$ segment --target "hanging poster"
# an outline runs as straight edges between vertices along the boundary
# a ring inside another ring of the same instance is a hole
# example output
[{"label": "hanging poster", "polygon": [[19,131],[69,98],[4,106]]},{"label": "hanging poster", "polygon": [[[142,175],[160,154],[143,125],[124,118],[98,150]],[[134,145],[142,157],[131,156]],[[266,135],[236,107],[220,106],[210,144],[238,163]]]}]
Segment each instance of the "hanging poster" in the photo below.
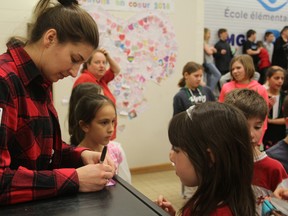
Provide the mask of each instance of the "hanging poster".
[{"label": "hanging poster", "polygon": [[244,0],[240,1],[236,0],[205,0],[205,18],[204,16],[205,26],[211,30],[211,44],[214,44],[218,39],[217,32],[219,28],[226,28],[230,36],[229,41],[232,46],[242,46],[245,39],[246,33],[250,28],[257,32],[257,40],[263,40],[264,33],[267,31],[272,31],[277,38],[282,28],[288,24],[288,0]]},{"label": "hanging poster", "polygon": [[173,26],[163,13],[152,11],[139,13],[125,21],[115,17],[106,11],[96,6],[85,8],[90,14],[96,22],[98,26],[100,34],[100,42],[99,47],[105,48],[120,66],[121,70],[120,74],[109,84],[109,88],[116,98],[117,104],[117,110],[120,115],[132,119],[138,116],[138,114],[144,111],[147,104],[144,95],[144,91],[146,83],[152,81],[158,85],[170,75],[173,73],[177,55],[177,45]]}]

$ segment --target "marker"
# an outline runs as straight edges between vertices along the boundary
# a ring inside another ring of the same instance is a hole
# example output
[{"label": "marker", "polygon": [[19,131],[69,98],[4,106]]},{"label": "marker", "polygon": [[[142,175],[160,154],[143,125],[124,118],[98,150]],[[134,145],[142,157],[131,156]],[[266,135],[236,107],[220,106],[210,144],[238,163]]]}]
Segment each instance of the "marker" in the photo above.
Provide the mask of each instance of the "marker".
[{"label": "marker", "polygon": [[99,163],[102,164],[104,162],[107,150],[107,146],[104,146],[103,150],[102,151]]}]

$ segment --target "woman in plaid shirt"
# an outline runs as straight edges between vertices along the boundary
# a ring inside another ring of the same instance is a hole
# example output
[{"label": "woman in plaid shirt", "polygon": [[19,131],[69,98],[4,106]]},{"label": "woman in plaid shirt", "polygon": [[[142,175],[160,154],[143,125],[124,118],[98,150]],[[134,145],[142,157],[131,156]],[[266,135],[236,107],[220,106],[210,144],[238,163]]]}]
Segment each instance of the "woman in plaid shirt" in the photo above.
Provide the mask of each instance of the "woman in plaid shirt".
[{"label": "woman in plaid shirt", "polygon": [[59,0],[55,5],[49,0],[40,0],[35,9],[36,18],[27,41],[20,41],[12,37],[7,44],[7,52],[0,56],[0,205],[11,204],[56,196],[69,193],[97,191],[102,189],[113,176],[115,171],[114,164],[109,158],[105,164],[99,164],[100,153],[89,151],[85,148],[77,148],[69,146],[62,141],[60,128],[56,111],[53,105],[51,89],[52,83],[69,76],[75,77],[80,65],[91,55],[92,51],[98,47],[99,36],[96,24],[89,14],[79,7],[77,0]]}]

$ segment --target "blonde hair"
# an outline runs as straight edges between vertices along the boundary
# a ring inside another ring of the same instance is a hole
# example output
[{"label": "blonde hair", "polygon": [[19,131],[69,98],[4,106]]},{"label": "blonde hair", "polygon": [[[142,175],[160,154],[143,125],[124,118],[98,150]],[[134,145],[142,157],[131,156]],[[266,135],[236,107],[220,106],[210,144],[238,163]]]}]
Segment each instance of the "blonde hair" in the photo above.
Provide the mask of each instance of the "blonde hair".
[{"label": "blonde hair", "polygon": [[204,42],[208,42],[207,35],[210,31],[208,28],[204,28]]}]

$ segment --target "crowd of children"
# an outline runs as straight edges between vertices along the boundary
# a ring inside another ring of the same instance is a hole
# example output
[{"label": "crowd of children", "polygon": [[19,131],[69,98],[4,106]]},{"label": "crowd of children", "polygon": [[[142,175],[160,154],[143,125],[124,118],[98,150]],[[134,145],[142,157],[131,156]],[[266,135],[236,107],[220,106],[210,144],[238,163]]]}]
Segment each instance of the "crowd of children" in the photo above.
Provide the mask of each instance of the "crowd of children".
[{"label": "crowd of children", "polygon": [[[207,58],[210,58],[209,64],[213,63],[211,56],[215,56],[215,62],[224,78],[226,83],[219,85],[220,94],[211,97],[215,89],[206,89],[201,81],[203,70],[196,62],[188,62],[184,67],[182,72],[183,76],[178,85],[181,89],[174,97],[173,106],[174,110],[172,119],[169,125],[168,135],[172,146],[170,158],[183,185],[188,187],[197,186],[197,190],[189,196],[187,201],[178,214],[183,215],[277,215],[274,207],[269,210],[264,207],[276,197],[287,201],[288,187],[288,177],[287,173],[288,157],[287,119],[288,115],[288,101],[286,85],[287,75],[286,67],[271,64],[272,56],[277,54],[273,45],[274,36],[272,32],[266,32],[264,44],[260,41],[256,42],[256,32],[252,30],[247,31],[247,39],[243,48],[243,54],[234,56],[230,46],[227,41],[228,36],[227,29],[219,29],[218,33],[219,39],[215,47],[207,45],[211,34],[206,28],[204,32],[205,41],[204,48],[205,52],[204,73],[207,69]],[[160,195],[155,202],[172,216],[177,214],[168,199]],[[249,140],[245,141],[239,138],[240,133],[245,140],[246,135],[239,124],[242,120],[235,113],[239,111],[245,115]],[[281,32],[282,39],[288,44],[288,28],[286,25]],[[249,157],[251,153],[247,146],[242,145],[242,140],[252,148],[253,163],[249,165],[249,159],[244,157]],[[245,189],[239,186],[239,179],[247,182]],[[245,175],[246,179],[240,174],[243,168],[247,171]],[[278,215],[288,215],[287,208],[282,212]],[[236,145],[240,148],[244,148],[246,153],[239,153],[244,150],[236,149]],[[222,175],[221,182],[218,182],[218,175]],[[228,115],[231,122],[225,122]],[[217,98],[219,102],[210,102]],[[253,195],[249,194],[252,186]],[[198,66],[192,70],[191,65]],[[231,170],[226,169],[228,163]],[[241,201],[243,195],[246,201]],[[234,131],[235,126],[240,130]],[[205,89],[204,93],[198,89]],[[238,197],[234,197],[236,191]],[[232,112],[235,116],[231,118]],[[226,142],[230,143],[228,148]],[[218,190],[222,191],[221,196]],[[245,211],[242,206],[246,206]],[[285,55],[281,56],[286,59]]]}]

